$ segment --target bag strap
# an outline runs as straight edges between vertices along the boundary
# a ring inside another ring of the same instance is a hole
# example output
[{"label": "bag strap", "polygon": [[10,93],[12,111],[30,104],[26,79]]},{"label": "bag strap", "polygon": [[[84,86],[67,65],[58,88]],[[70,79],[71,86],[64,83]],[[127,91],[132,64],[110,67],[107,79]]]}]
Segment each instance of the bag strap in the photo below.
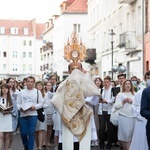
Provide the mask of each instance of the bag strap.
[{"label": "bag strap", "polygon": [[38,102],[39,96],[38,89],[37,92],[37,104]]}]

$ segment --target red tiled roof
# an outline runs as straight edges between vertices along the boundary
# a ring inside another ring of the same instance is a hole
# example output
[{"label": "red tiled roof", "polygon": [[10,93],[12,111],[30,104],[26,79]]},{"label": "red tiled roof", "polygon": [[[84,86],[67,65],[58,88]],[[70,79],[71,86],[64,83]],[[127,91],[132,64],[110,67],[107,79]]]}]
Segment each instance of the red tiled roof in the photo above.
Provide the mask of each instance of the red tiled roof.
[{"label": "red tiled roof", "polygon": [[76,0],[63,12],[87,12],[87,7],[88,9],[87,2],[88,0]]},{"label": "red tiled roof", "polygon": [[15,27],[18,28],[18,35],[17,36],[25,35],[23,33],[23,28],[28,28],[28,32],[29,32],[28,36],[33,36],[33,33],[31,20],[0,20],[0,26],[5,27],[5,35],[10,35],[10,29],[11,27]]},{"label": "red tiled roof", "polygon": [[[36,37],[39,38],[39,35],[42,34],[42,33],[44,29],[44,24],[36,24],[35,20],[34,19],[32,20],[9,20],[1,19],[0,22],[0,27],[5,27],[5,34],[3,35],[11,35],[10,30],[10,28],[15,27],[13,28],[18,28],[18,34],[14,35],[15,36],[34,36],[34,31],[36,31]],[[24,35],[24,31],[23,30],[24,28],[28,28],[28,35]],[[33,29],[34,28],[36,29]]]},{"label": "red tiled roof", "polygon": [[42,34],[45,28],[45,25],[43,24],[36,24],[36,38],[38,39],[42,39],[42,37],[43,39]]}]

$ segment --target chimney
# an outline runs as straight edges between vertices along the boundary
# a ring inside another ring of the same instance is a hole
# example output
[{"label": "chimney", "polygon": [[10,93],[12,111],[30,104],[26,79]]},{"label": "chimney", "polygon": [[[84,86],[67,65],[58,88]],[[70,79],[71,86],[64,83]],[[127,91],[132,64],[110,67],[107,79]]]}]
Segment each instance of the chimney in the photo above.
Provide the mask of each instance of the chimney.
[{"label": "chimney", "polygon": [[36,37],[36,19],[34,17],[32,21],[31,20],[32,26],[32,30],[35,37]]}]

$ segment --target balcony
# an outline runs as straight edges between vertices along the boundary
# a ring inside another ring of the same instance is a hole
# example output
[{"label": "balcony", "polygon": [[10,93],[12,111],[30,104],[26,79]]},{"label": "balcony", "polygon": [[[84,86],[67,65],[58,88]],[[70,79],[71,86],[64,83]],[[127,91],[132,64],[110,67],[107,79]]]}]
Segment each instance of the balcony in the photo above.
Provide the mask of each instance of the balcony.
[{"label": "balcony", "polygon": [[49,49],[53,50],[53,43],[51,42],[47,42],[46,45],[47,45],[47,49]]},{"label": "balcony", "polygon": [[127,4],[131,4],[137,0],[118,0],[119,5],[120,4],[123,3]]},{"label": "balcony", "polygon": [[128,32],[123,32],[125,33],[120,34],[120,42],[118,46],[120,48],[125,48],[125,51],[130,52],[136,51],[136,32],[132,31],[126,31]]},{"label": "balcony", "polygon": [[91,65],[96,63],[95,62],[94,60],[96,60],[96,49],[87,49],[86,52],[86,57],[85,62],[91,64]]}]

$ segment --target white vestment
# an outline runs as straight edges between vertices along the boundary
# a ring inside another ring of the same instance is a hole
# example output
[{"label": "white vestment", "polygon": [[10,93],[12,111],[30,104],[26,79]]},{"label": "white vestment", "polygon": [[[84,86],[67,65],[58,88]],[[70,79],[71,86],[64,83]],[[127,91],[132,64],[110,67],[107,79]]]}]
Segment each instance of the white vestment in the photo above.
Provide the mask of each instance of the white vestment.
[{"label": "white vestment", "polygon": [[51,101],[54,105],[59,111],[60,114],[63,121],[62,130],[62,134],[63,150],[73,150],[73,138],[74,136],[78,138],[78,141],[80,141],[80,150],[87,149],[85,150],[90,150],[91,136],[91,120],[92,112],[93,112],[86,104],[86,100],[85,102],[84,97],[89,97],[95,95],[100,95],[97,87],[90,78],[80,71],[76,69],[73,70],[73,71],[65,81],[59,85],[58,89],[55,94]]},{"label": "white vestment", "polygon": [[148,146],[146,134],[146,126],[147,120],[143,117],[140,115],[140,110],[141,98],[143,90],[142,88],[141,90],[136,93],[133,103],[133,110],[135,117],[136,121],[135,119],[135,125],[132,139],[131,143],[130,148],[129,150],[148,150]]}]

